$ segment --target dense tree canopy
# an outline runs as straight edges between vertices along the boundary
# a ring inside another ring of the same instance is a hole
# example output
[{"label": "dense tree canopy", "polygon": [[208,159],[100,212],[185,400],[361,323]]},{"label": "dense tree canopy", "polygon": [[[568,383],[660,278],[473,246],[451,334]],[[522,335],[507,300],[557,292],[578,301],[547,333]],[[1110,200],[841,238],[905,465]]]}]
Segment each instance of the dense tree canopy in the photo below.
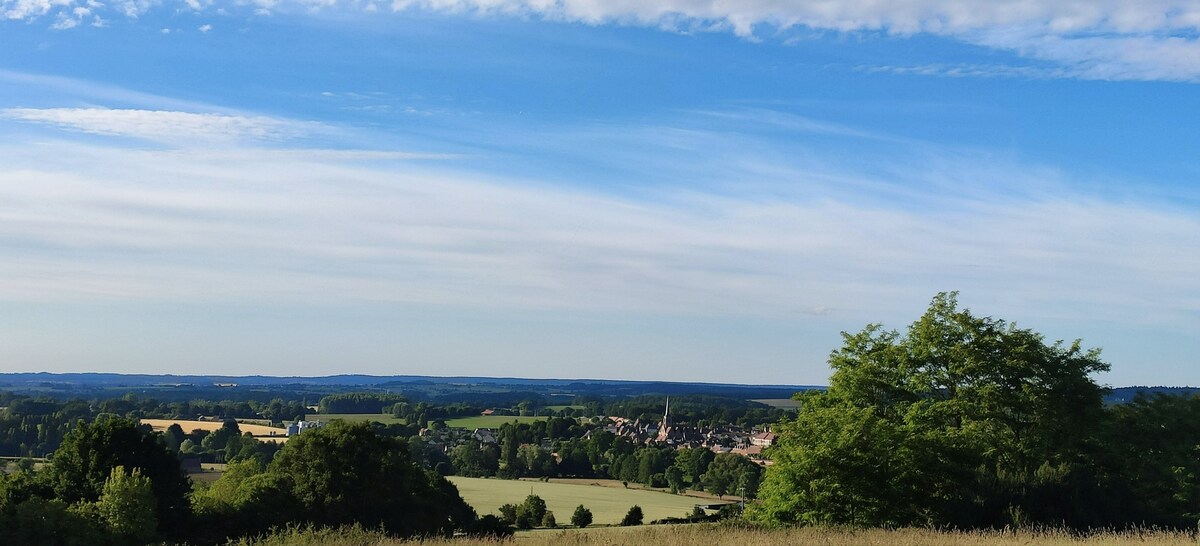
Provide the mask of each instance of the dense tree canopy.
[{"label": "dense tree canopy", "polygon": [[735,494],[749,498],[755,498],[757,491],[762,471],[760,466],[744,456],[730,453],[723,453],[715,456],[702,478],[708,491],[721,497],[727,494]]},{"label": "dense tree canopy", "polygon": [[351,393],[341,393],[329,395],[320,399],[319,406],[320,413],[381,413],[386,408],[390,409],[397,404],[407,402],[407,398],[397,394],[379,393],[355,392]]},{"label": "dense tree canopy", "polygon": [[197,500],[205,515],[214,526],[229,522],[233,534],[253,531],[256,522],[264,529],[272,524],[299,523],[323,525],[361,524],[370,527],[380,527],[399,535],[447,534],[455,528],[467,528],[476,515],[462,500],[454,486],[433,471],[420,468],[408,455],[406,441],[378,434],[370,424],[336,420],[329,425],[291,438],[264,470],[251,460],[229,466],[225,475]]},{"label": "dense tree canopy", "polygon": [[174,531],[187,521],[190,514],[189,500],[190,482],[181,469],[176,455],[167,448],[150,429],[123,418],[102,418],[93,423],[81,422],[67,434],[58,450],[52,456],[50,466],[43,478],[52,488],[57,499],[70,503],[81,501],[92,502],[99,500],[114,468],[121,467],[128,472],[138,469],[139,474],[150,481],[155,499],[160,530],[167,533]]},{"label": "dense tree canopy", "polygon": [[1112,493],[1117,512],[1125,516],[1127,521],[1143,525],[1178,527],[1194,526],[1200,516],[1200,397],[1159,394],[1152,396],[1138,396],[1129,403],[1112,407],[1109,427],[1101,442],[1104,467],[1109,470],[1108,488]]},{"label": "dense tree canopy", "polygon": [[779,426],[780,442],[771,452],[776,464],[768,473],[759,493],[764,502],[751,515],[761,520],[820,524],[980,526],[1033,521],[1087,525],[1103,520],[1102,507],[1086,507],[1066,500],[1096,486],[1096,468],[1089,454],[1103,417],[1102,389],[1091,376],[1108,368],[1096,351],[1084,351],[1079,344],[1046,343],[1041,335],[1005,322],[958,309],[954,293],[935,296],[929,310],[902,335],[873,324],[857,334],[844,333],[844,346],[830,354],[833,373],[828,391],[798,397],[802,404],[796,418]]}]

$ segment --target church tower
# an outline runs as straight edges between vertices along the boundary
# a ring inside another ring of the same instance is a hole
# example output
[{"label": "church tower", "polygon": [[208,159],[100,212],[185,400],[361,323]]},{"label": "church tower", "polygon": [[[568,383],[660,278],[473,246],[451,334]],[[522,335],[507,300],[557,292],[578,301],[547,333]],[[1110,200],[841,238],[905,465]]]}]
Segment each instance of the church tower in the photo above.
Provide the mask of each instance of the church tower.
[{"label": "church tower", "polygon": [[670,428],[668,424],[669,416],[669,395],[666,399],[666,401],[663,418],[661,422],[657,439],[658,442],[664,442],[668,441]]}]

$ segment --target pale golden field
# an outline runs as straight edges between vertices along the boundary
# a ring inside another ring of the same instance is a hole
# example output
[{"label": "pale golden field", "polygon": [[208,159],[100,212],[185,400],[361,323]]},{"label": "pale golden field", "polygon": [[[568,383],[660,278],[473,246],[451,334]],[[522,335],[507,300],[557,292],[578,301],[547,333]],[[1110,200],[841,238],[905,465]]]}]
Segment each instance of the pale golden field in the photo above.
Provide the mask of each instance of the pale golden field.
[{"label": "pale golden field", "polygon": [[449,476],[449,480],[455,484],[464,500],[480,514],[497,514],[500,506],[507,503],[519,504],[530,494],[536,494],[544,500],[559,522],[567,523],[576,506],[582,504],[592,511],[595,524],[617,524],[633,505],[638,505],[642,508],[646,522],[669,517],[685,517],[690,514],[697,503],[706,504],[720,502],[714,499],[691,497],[650,490],[622,488],[617,481],[615,487],[599,485],[584,485],[588,483],[598,483],[606,480],[583,480],[572,483],[511,480]]},{"label": "pale golden field", "polygon": [[[509,544],[516,546],[712,546],[717,545],[762,546],[792,545],[801,546],[1116,546],[1120,545],[1169,546],[1197,543],[1190,533],[1154,532],[1097,533],[1087,537],[1075,537],[1059,532],[1015,532],[949,532],[920,529],[886,530],[856,530],[811,528],[763,529],[734,528],[709,524],[652,526],[554,531],[550,530],[519,533]],[[375,533],[358,529],[344,529],[318,532],[291,530],[270,537],[229,543],[238,546],[403,546],[414,544],[430,546],[481,546],[499,544],[494,540],[472,539],[447,539],[408,541],[385,538]]]},{"label": "pale golden field", "polygon": [[[626,486],[621,480],[592,478],[549,478],[547,483],[559,483],[563,484],[607,487],[621,489],[643,490],[656,492],[669,493],[669,488],[652,488],[642,484],[631,482]],[[726,495],[721,497],[705,491],[699,491],[685,490],[679,495],[699,499],[698,502],[712,503],[723,502],[737,502],[741,498],[734,495]],[[530,478],[521,478],[520,481],[541,481],[540,479]]]},{"label": "pale golden field", "polygon": [[[178,423],[185,433],[198,429],[213,431],[220,429],[224,424],[219,421],[204,421],[157,419],[140,419],[140,423],[149,425],[156,431],[165,431],[173,424]],[[239,429],[243,434],[249,432],[257,439],[261,441],[269,441],[282,442],[286,441],[286,429],[270,427],[263,425],[238,422]]]}]

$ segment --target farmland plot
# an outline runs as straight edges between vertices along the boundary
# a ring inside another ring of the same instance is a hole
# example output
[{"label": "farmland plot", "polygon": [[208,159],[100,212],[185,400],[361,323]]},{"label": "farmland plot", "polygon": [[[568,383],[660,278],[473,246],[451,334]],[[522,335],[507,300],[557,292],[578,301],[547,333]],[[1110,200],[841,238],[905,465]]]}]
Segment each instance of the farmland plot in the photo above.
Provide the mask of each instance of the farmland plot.
[{"label": "farmland plot", "polygon": [[505,503],[518,504],[532,492],[546,501],[548,509],[554,512],[560,523],[567,523],[576,506],[583,504],[592,511],[595,525],[616,525],[632,505],[639,505],[642,509],[647,522],[668,517],[686,517],[697,503],[716,502],[696,498],[648,490],[616,488],[594,485],[556,483],[449,476],[449,480],[457,486],[462,497],[480,514],[498,513],[498,508]]}]

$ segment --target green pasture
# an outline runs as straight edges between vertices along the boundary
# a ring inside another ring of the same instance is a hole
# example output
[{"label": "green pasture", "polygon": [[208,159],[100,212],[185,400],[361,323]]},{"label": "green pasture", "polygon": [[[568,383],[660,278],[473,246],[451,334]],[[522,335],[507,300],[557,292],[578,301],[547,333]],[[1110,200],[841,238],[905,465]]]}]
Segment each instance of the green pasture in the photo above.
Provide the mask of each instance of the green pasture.
[{"label": "green pasture", "polygon": [[551,405],[549,406],[545,406],[545,410],[546,409],[552,410],[556,412],[560,412],[564,410],[569,408],[575,410],[581,410],[586,409],[586,406],[578,405]]},{"label": "green pasture", "polygon": [[306,415],[306,420],[327,422],[333,420],[340,419],[351,422],[364,421],[368,421],[379,422],[385,424],[405,424],[404,419],[394,417],[389,414],[371,414],[310,414]]},{"label": "green pasture", "polygon": [[794,409],[798,408],[800,403],[794,399],[787,398],[783,399],[754,399],[750,401],[761,403],[773,407],[783,409]]},{"label": "green pasture", "polygon": [[532,492],[546,501],[548,509],[554,512],[559,524],[568,524],[575,507],[582,504],[593,512],[594,524],[600,525],[617,524],[631,507],[636,504],[642,508],[646,522],[667,517],[687,517],[697,503],[716,502],[662,492],[589,485],[450,476],[447,478],[456,485],[465,501],[481,515],[498,513],[498,508],[505,503],[519,504]]},{"label": "green pasture", "polygon": [[517,421],[521,423],[531,423],[536,421],[549,419],[547,417],[541,416],[536,417],[530,416],[477,416],[449,419],[445,421],[448,427],[465,428],[471,430],[478,428],[499,428],[502,424]]}]

